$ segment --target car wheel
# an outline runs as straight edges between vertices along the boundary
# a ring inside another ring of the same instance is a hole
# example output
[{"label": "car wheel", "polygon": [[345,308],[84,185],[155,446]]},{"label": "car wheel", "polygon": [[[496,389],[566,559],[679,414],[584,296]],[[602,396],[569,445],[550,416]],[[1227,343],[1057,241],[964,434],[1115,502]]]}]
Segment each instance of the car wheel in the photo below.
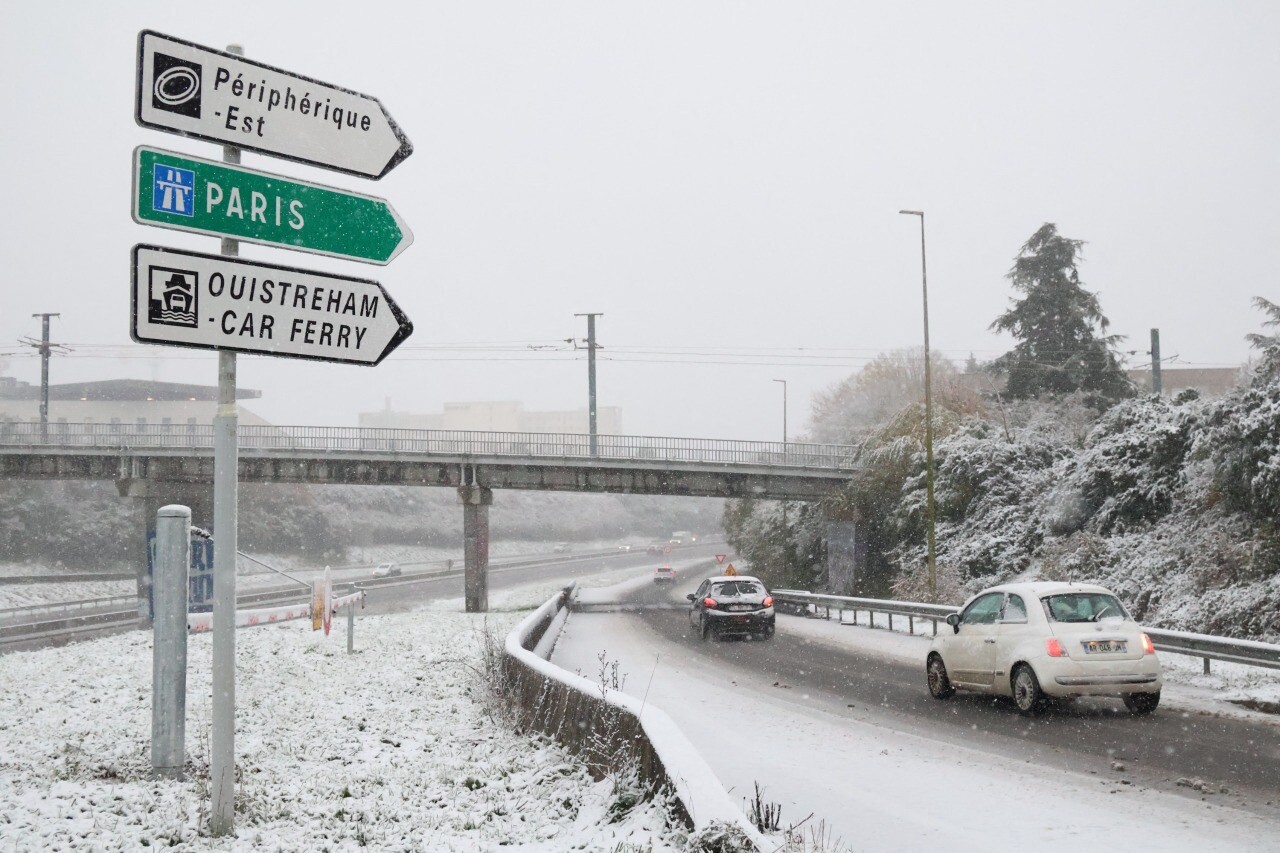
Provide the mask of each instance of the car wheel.
[{"label": "car wheel", "polygon": [[1132,714],[1139,715],[1149,714],[1157,708],[1160,698],[1160,691],[1146,693],[1137,693],[1125,694],[1122,698],[1126,707]]},{"label": "car wheel", "polygon": [[1012,690],[1014,702],[1019,712],[1025,716],[1034,716],[1039,714],[1044,710],[1045,698],[1034,672],[1029,665],[1021,664],[1014,671],[1012,678]]},{"label": "car wheel", "polygon": [[708,640],[711,630],[710,626],[705,616],[702,616],[700,623],[700,635],[702,640],[704,641]]},{"label": "car wheel", "polygon": [[927,681],[930,694],[933,698],[941,700],[949,698],[954,695],[955,689],[950,682],[945,665],[940,655],[934,653],[927,662]]}]

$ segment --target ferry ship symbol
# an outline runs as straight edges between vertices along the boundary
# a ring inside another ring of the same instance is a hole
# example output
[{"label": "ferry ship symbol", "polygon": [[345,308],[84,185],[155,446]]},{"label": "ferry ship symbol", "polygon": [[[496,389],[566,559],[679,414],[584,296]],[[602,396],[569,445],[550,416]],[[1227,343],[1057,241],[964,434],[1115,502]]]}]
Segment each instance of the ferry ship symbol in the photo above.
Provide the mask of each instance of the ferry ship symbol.
[{"label": "ferry ship symbol", "polygon": [[170,278],[161,284],[158,294],[153,286],[148,313],[150,322],[168,325],[197,327],[194,273],[172,272]]}]

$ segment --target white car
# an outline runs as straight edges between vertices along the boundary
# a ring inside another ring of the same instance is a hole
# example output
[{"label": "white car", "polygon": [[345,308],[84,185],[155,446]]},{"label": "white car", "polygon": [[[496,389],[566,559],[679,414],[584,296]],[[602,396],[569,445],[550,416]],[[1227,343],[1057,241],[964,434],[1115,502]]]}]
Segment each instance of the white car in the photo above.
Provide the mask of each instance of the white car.
[{"label": "white car", "polygon": [[934,698],[947,699],[959,688],[1010,697],[1023,715],[1038,714],[1050,698],[1066,699],[1081,696],[1119,696],[1133,714],[1147,714],[1157,709],[1162,687],[1162,670],[1153,645],[1113,593],[1098,585],[1041,582],[1000,585],[980,592],[946,620],[952,630],[938,633],[926,657],[927,687]]},{"label": "white car", "polygon": [[373,572],[373,577],[378,578],[399,576],[401,573],[400,567],[395,562],[381,563]]}]

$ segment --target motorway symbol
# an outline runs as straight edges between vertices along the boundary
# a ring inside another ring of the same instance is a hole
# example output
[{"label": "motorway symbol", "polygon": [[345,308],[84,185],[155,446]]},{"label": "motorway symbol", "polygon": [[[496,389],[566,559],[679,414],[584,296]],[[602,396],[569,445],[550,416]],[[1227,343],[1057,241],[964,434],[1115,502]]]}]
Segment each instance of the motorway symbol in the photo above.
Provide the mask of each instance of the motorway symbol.
[{"label": "motorway symbol", "polygon": [[139,342],[366,365],[378,364],[412,333],[413,325],[378,282],[295,268],[148,245],[133,247],[132,338]]},{"label": "motorway symbol", "polygon": [[715,557],[717,564],[723,564],[727,557],[727,554],[716,554]]},{"label": "motorway symbol", "polygon": [[134,152],[133,219],[139,223],[237,239],[364,262],[385,265],[413,242],[412,232],[386,200],[267,173],[140,145]]},{"label": "motorway symbol", "polygon": [[228,145],[377,180],[413,153],[412,145],[376,98],[145,29],[139,33],[135,121],[145,127]]}]

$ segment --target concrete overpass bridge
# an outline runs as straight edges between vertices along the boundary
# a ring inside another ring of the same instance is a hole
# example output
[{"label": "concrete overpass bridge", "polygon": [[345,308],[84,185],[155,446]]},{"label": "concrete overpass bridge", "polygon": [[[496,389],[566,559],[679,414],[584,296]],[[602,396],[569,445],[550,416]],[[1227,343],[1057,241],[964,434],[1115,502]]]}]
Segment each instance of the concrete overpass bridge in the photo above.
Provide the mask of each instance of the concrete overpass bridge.
[{"label": "concrete overpass bridge", "polygon": [[[241,426],[238,431],[240,483],[455,487],[463,507],[468,609],[485,609],[487,598],[488,509],[494,489],[506,489],[814,501],[836,494],[855,469],[856,446],[637,436],[598,436],[594,453],[588,435],[372,428]],[[206,424],[156,424],[0,423],[0,476],[8,479],[113,480],[122,497],[141,498],[148,528],[160,506],[178,502],[192,507],[196,522],[212,520],[213,428]]]}]

